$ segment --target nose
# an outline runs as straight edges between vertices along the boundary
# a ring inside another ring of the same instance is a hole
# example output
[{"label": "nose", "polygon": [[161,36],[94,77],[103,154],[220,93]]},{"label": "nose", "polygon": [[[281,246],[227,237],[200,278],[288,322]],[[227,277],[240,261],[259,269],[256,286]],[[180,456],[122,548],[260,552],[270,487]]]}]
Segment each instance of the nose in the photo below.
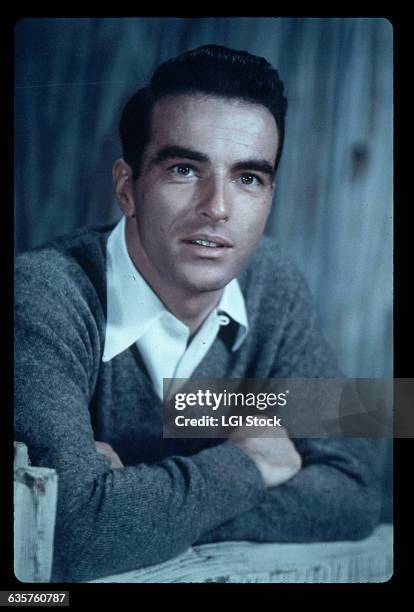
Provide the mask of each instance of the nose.
[{"label": "nose", "polygon": [[199,201],[197,205],[197,213],[202,217],[206,218],[210,221],[216,223],[220,221],[227,222],[229,219],[230,210],[228,194],[226,194],[226,188],[225,181],[218,177],[210,177],[202,187],[202,190],[199,194]]}]

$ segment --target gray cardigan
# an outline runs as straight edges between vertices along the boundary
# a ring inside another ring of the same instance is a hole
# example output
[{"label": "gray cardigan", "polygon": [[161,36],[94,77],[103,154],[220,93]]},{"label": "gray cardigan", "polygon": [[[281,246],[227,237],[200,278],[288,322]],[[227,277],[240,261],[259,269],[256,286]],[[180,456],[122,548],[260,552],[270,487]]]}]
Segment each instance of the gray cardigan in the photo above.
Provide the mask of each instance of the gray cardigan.
[{"label": "gray cardigan", "polygon": [[[304,467],[294,478],[280,486],[266,490],[257,466],[232,442],[219,440],[162,439],[161,404],[135,346],[103,364],[106,313],[105,255],[107,239],[112,226],[87,228],[16,257],[15,287],[15,439],[27,443],[33,464],[57,469],[59,479],[53,581],[85,580],[158,563],[177,555],[196,543],[229,540],[298,542],[361,538],[367,536],[378,521],[381,503],[379,448],[381,441],[356,438],[295,439]],[[319,330],[308,289],[292,262],[269,240],[265,238],[239,278],[249,316],[250,332],[240,349],[232,353],[231,325],[223,329],[193,375],[200,378],[333,377],[340,375],[331,352]],[[93,440],[107,441],[121,457],[125,469],[112,469],[109,460],[96,452]]]}]

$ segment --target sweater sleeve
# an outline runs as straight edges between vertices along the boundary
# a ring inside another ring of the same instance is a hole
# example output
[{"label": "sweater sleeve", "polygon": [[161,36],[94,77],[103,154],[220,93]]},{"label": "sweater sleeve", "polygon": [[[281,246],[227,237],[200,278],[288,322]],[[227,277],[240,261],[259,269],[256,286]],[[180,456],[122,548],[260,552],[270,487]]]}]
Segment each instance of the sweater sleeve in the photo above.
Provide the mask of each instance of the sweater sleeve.
[{"label": "sweater sleeve", "polygon": [[384,449],[384,440],[355,438],[343,439],[315,439],[295,439],[295,444],[302,457],[303,466],[299,473],[282,485],[267,490],[265,501],[256,508],[224,524],[201,537],[198,544],[232,540],[243,540],[259,542],[305,542],[355,540],[367,537],[379,521],[381,510],[381,498],[380,457]]},{"label": "sweater sleeve", "polygon": [[[382,485],[386,440],[380,438],[327,437],[323,438],[295,438],[293,441],[302,458],[302,469],[286,483],[267,490],[265,501],[259,506],[251,511],[239,516],[200,538],[199,543],[229,540],[244,540],[260,542],[305,542],[361,539],[369,535],[380,519],[382,502]],[[295,286],[282,320],[283,330],[282,341],[278,344],[270,377],[279,378],[343,378],[332,351],[321,332],[312,298],[305,282],[300,275],[296,274]]]},{"label": "sweater sleeve", "polygon": [[247,512],[263,501],[265,494],[264,483],[254,463],[237,447],[229,442],[202,451],[190,457],[170,457],[158,463],[129,466],[122,469],[112,469],[109,460],[96,452],[89,410],[89,405],[97,363],[99,337],[95,318],[91,313],[93,298],[76,290],[71,271],[58,275],[49,258],[22,257],[17,264],[15,282],[15,439],[27,443],[33,464],[56,469],[58,474],[58,495],[52,580],[57,581],[87,580],[162,562],[183,552],[205,533],[243,513]]}]

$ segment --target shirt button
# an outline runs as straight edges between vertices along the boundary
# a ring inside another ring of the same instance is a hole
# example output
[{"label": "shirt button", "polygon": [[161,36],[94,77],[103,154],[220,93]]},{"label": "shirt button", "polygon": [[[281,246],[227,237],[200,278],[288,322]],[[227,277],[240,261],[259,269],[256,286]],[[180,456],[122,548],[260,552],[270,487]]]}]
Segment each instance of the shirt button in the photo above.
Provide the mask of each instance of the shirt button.
[{"label": "shirt button", "polygon": [[220,325],[222,325],[224,326],[229,324],[230,322],[230,321],[229,317],[224,314],[219,314],[218,317]]}]

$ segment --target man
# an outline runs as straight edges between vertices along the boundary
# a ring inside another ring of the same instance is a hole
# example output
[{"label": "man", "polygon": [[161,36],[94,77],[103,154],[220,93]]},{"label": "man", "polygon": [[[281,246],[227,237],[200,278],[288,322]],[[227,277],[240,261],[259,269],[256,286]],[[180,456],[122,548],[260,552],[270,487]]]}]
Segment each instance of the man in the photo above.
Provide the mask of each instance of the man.
[{"label": "man", "polygon": [[258,438],[229,441],[162,438],[162,378],[181,377],[237,378],[332,377],[340,375],[330,350],[318,328],[307,288],[294,266],[271,241],[261,238],[271,206],[276,171],[283,145],[286,102],[278,74],[264,59],[210,44],[162,64],[147,87],[135,94],[124,108],[120,128],[124,156],[114,164],[113,174],[116,193],[123,215],[117,227],[85,229],[18,257],[16,269],[16,439],[27,442],[33,463],[57,469],[59,480],[53,580],[86,580],[167,560],[196,543],[226,540],[281,541],[311,541],[366,537],[378,520],[380,505],[377,444],[363,439],[320,439]]}]

